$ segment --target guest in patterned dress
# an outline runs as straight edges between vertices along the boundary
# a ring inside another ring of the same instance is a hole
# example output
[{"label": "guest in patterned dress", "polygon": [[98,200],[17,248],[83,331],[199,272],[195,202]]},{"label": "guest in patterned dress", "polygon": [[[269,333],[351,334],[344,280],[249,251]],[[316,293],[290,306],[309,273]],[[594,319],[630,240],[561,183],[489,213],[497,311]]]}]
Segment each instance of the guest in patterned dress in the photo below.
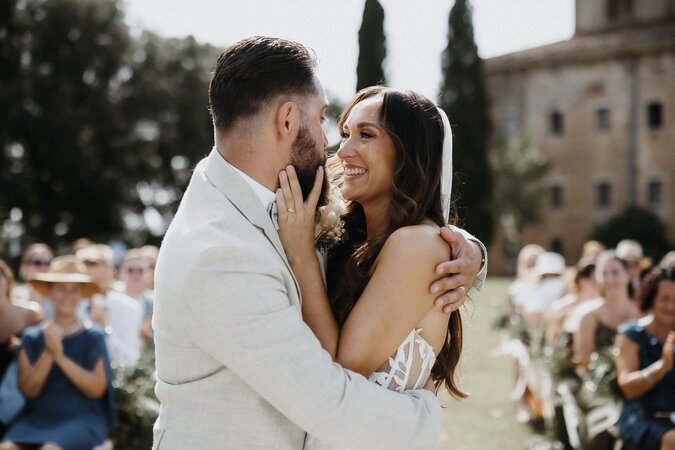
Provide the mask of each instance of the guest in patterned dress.
[{"label": "guest in patterned dress", "polygon": [[619,385],[627,401],[619,421],[620,435],[627,444],[638,450],[654,450],[675,449],[675,371],[673,367],[673,354],[675,343],[675,268],[658,269],[646,279],[641,290],[641,310],[649,314],[638,321],[622,326],[619,331],[617,365]]}]

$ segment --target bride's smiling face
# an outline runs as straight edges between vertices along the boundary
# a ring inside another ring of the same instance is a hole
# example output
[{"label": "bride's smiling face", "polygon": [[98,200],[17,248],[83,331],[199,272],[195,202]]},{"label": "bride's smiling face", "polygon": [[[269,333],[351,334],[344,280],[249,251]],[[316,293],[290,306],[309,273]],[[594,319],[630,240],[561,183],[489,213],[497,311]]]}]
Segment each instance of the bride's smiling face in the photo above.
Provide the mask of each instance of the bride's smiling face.
[{"label": "bride's smiling face", "polygon": [[396,159],[396,150],[393,140],[380,121],[380,112],[383,96],[377,95],[359,102],[355,105],[344,122],[343,127],[340,131],[342,139],[337,155],[344,168],[344,184],[342,188],[343,198],[360,203],[364,208],[375,207],[386,207],[392,196],[392,182]]}]

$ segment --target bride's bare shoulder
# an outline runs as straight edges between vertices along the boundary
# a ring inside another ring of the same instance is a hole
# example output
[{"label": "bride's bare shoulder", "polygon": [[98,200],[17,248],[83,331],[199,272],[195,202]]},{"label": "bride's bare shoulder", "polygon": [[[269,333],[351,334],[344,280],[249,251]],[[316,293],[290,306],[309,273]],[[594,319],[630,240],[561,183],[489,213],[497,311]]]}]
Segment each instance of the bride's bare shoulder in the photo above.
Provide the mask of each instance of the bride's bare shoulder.
[{"label": "bride's bare shoulder", "polygon": [[449,245],[440,237],[440,227],[435,224],[426,222],[421,224],[403,227],[398,229],[391,234],[385,243],[380,255],[381,258],[401,258],[408,263],[419,263],[423,262],[436,263],[448,260],[450,249]]}]

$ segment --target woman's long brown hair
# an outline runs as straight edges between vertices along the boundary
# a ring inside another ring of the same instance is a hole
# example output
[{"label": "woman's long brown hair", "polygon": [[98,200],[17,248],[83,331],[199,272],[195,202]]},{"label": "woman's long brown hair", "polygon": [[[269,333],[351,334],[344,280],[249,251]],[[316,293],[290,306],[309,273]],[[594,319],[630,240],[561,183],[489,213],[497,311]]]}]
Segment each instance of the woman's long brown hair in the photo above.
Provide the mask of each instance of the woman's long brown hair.
[{"label": "woman's long brown hair", "polygon": [[[349,241],[331,250],[329,254],[328,289],[332,309],[341,327],[372,275],[372,266],[388,237],[399,228],[418,224],[428,218],[439,226],[445,226],[448,218],[444,217],[440,187],[442,168],[442,155],[444,135],[442,121],[435,105],[426,98],[411,91],[400,91],[380,86],[373,86],[360,91],[347,107],[339,122],[340,130],[355,105],[368,98],[379,95],[383,97],[379,120],[395,143],[396,153],[396,163],[392,183],[392,200],[388,207],[385,231],[381,234],[367,239],[364,211],[359,203],[351,202],[344,217]],[[454,373],[462,351],[462,321],[459,311],[454,311],[450,315],[446,340],[431,371],[431,375],[437,390],[443,382],[452,396],[456,398],[466,398],[466,394],[459,389]],[[327,162],[328,175],[340,186],[343,180],[342,167],[338,159],[334,157]]]}]

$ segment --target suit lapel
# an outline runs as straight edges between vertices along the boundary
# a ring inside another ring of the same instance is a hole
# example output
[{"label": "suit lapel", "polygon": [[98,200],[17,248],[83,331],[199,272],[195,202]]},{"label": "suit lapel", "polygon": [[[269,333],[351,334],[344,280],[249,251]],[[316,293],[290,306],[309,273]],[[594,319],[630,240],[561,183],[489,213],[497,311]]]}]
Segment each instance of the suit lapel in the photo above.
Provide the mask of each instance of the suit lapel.
[{"label": "suit lapel", "polygon": [[301,301],[299,285],[288,261],[277,231],[274,226],[268,213],[257,196],[245,181],[223,158],[214,147],[208,157],[205,169],[206,176],[209,180],[234,206],[249,222],[261,230],[265,237],[270,241],[291,274],[297,291],[299,301]]}]

